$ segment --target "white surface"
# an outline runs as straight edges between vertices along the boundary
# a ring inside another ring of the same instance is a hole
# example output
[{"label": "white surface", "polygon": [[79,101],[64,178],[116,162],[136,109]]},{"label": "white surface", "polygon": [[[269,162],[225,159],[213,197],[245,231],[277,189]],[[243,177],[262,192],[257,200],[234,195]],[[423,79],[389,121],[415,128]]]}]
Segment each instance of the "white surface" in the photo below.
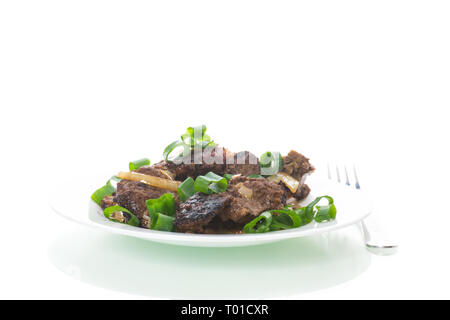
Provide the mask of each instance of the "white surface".
[{"label": "white surface", "polygon": [[[176,245],[198,247],[228,247],[249,246],[308,236],[314,236],[344,228],[359,222],[370,214],[372,208],[371,201],[362,192],[330,180],[322,178],[316,173],[307,180],[312,191],[301,203],[305,206],[319,196],[328,195],[332,196],[338,209],[338,214],[335,220],[327,222],[318,223],[314,222],[300,228],[262,234],[212,235],[187,234],[172,232],[163,232],[130,226],[109,221],[104,217],[102,209],[95,202],[90,200],[90,196],[97,187],[102,185],[106,179],[115,173],[105,174],[102,178],[95,179],[91,177],[82,178],[78,177],[73,177],[62,182],[51,195],[50,205],[55,212],[67,219],[88,227],[96,228],[107,232],[119,234],[156,242]],[[91,182],[97,180],[97,184]]]},{"label": "white surface", "polygon": [[[0,11],[0,109],[2,222],[0,226],[0,298],[161,298],[173,296],[194,297],[205,295],[205,288],[212,289],[209,297],[346,298],[448,298],[450,260],[448,252],[450,216],[446,202],[449,178],[448,123],[450,75],[450,4],[446,1],[239,1],[226,2],[196,1],[76,1],[1,1]],[[343,229],[328,239],[323,236],[266,245],[256,258],[248,248],[181,250],[84,229],[55,216],[48,205],[48,191],[67,175],[91,175],[100,167],[106,172],[127,168],[128,161],[146,156],[156,161],[161,155],[147,154],[148,150],[161,150],[189,125],[206,123],[211,137],[234,150],[248,148],[258,153],[274,148],[284,152],[295,145],[301,152],[339,163],[357,163],[363,188],[375,199],[375,213],[400,240],[399,254],[389,257],[367,256],[354,228]],[[247,289],[253,271],[262,276],[287,275],[286,282],[270,292]],[[178,284],[148,284],[150,266],[163,277],[177,276]],[[128,265],[135,267],[129,281],[114,282],[110,272]],[[196,275],[205,274],[197,281],[199,290],[179,273]],[[210,252],[213,268],[205,264]],[[315,270],[326,275],[323,284]]]}]

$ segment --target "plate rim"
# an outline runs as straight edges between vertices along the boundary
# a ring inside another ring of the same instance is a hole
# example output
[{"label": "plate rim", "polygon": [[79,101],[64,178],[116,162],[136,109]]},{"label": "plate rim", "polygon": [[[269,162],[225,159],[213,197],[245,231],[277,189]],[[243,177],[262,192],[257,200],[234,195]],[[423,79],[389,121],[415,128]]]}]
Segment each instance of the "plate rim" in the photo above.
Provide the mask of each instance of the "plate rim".
[{"label": "plate rim", "polygon": [[[94,205],[97,213],[102,208],[90,199],[87,208],[86,221],[72,217],[60,211],[50,199],[49,205],[54,212],[60,216],[72,222],[100,230],[113,233],[120,234],[151,241],[191,246],[203,246],[214,245],[231,246],[258,244],[287,239],[297,238],[326,233],[353,225],[367,218],[373,210],[372,204],[364,191],[351,189],[350,191],[356,192],[368,202],[368,206],[363,209],[365,212],[353,219],[345,220],[339,224],[339,220],[317,224],[312,227],[306,229],[300,228],[291,229],[258,234],[195,234],[171,232],[166,232],[141,228],[137,230],[136,227],[116,223],[109,221],[105,218],[100,216],[98,217],[104,219],[101,223],[93,220],[89,217],[91,210],[90,206]],[[345,187],[332,181],[324,180],[336,186]]]}]

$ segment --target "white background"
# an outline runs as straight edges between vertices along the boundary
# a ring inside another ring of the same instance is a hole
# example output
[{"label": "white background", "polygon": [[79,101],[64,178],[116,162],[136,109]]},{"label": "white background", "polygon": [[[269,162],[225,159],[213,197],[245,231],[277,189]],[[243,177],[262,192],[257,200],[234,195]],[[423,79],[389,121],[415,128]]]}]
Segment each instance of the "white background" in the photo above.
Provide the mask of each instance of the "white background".
[{"label": "white background", "polygon": [[[1,147],[0,298],[227,298],[448,298],[450,258],[448,253],[450,212],[448,202],[449,161],[448,142],[448,110],[450,106],[450,4],[446,1],[239,1],[0,1],[0,119]],[[258,249],[257,259],[249,248],[218,251],[173,248],[100,233],[75,225],[55,215],[48,206],[50,190],[66,179],[101,172],[126,169],[128,161],[147,156],[158,162],[164,146],[178,137],[189,125],[206,124],[211,137],[232,150],[248,149],[256,151],[297,149],[319,163],[358,164],[362,185],[376,201],[376,214],[401,242],[401,251],[392,257],[369,256],[352,228],[322,238],[283,242]],[[147,266],[169,280],[166,288],[139,286],[137,279],[155,276]],[[267,290],[253,291],[233,279],[249,279],[256,273],[267,283]],[[196,289],[188,282],[173,283],[171,272],[198,278]],[[348,277],[341,274],[346,267],[364,265]],[[315,269],[330,275],[324,282]],[[213,266],[202,274],[203,261]]]}]

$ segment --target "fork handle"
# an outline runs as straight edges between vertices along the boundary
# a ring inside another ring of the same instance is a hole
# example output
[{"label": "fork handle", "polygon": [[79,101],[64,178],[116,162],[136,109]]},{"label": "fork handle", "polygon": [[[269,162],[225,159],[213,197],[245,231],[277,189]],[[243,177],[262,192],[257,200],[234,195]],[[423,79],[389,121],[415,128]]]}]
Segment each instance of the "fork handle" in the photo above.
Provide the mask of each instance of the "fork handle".
[{"label": "fork handle", "polygon": [[380,255],[390,255],[396,253],[399,246],[385,234],[373,218],[368,217],[364,220],[360,222],[360,224],[366,247],[369,251],[375,254]]}]

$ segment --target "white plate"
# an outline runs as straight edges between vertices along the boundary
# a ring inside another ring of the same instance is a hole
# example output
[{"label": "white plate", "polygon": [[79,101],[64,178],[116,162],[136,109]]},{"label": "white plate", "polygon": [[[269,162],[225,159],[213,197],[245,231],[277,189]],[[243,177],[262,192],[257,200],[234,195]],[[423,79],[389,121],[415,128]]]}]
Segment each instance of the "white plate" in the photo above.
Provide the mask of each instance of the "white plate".
[{"label": "white plate", "polygon": [[109,221],[103,216],[101,208],[90,199],[90,194],[106,182],[109,175],[105,175],[98,179],[89,179],[78,177],[65,183],[63,187],[59,188],[53,193],[50,205],[58,214],[72,221],[109,232],[126,235],[152,241],[177,245],[205,247],[225,247],[257,245],[287,239],[314,235],[335,230],[354,224],[368,216],[371,211],[370,202],[362,192],[340,184],[335,183],[329,180],[320,179],[316,173],[308,178],[308,184],[311,188],[311,194],[302,202],[306,204],[313,200],[316,196],[329,195],[334,198],[337,209],[337,217],[335,221],[322,223],[312,223],[303,227],[288,230],[257,234],[221,235],[203,235],[156,231],[126,225]]}]

